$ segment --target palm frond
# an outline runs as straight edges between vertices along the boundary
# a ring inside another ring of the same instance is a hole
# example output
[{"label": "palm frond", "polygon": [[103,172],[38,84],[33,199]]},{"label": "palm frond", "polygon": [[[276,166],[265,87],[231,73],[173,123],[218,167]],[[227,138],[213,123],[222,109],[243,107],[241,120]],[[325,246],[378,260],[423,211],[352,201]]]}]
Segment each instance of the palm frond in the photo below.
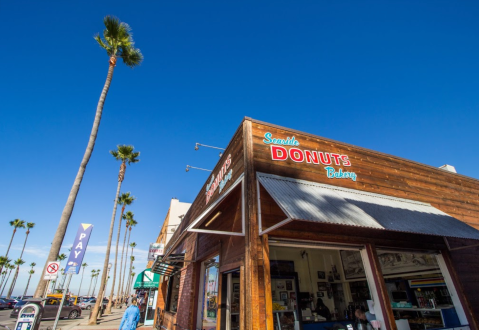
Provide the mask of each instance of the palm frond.
[{"label": "palm frond", "polygon": [[122,52],[121,50],[120,56],[125,64],[126,65],[131,68],[133,68],[136,66],[140,65],[144,58],[140,50],[132,47],[122,47]]},{"label": "palm frond", "polygon": [[121,24],[119,19],[116,17],[108,15],[109,16],[105,16],[103,21],[107,32],[108,36],[112,38],[117,38],[119,34],[121,28]]},{"label": "palm frond", "polygon": [[27,229],[29,229],[34,228],[35,224],[36,223],[30,223],[32,222],[26,224]]}]

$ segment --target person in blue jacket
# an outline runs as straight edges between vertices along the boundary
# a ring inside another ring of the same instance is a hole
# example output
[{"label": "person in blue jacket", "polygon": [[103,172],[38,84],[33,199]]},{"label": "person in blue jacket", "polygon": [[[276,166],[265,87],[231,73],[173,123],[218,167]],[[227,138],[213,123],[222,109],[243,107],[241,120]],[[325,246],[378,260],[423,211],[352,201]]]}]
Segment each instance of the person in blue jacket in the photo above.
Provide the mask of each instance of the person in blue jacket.
[{"label": "person in blue jacket", "polygon": [[133,298],[132,300],[132,304],[126,309],[124,314],[120,325],[119,330],[135,330],[139,321],[140,315],[140,311],[137,305],[137,298]]}]

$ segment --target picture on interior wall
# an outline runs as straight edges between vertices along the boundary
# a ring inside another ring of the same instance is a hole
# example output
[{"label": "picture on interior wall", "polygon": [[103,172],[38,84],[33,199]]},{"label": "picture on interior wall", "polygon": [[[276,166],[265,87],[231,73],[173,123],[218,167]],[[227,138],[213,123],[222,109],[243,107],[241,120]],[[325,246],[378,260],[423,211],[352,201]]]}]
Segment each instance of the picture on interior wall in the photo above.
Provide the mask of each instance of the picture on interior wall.
[{"label": "picture on interior wall", "polygon": [[294,268],[294,261],[280,260],[270,260],[270,270],[271,274],[279,275],[287,273],[291,273],[295,271]]},{"label": "picture on interior wall", "polygon": [[283,281],[276,281],[276,289],[279,290],[284,290],[285,288],[285,282]]},{"label": "picture on interior wall", "polygon": [[280,300],[287,300],[288,298],[288,292],[286,291],[281,291],[280,294]]},{"label": "picture on interior wall", "polygon": [[340,250],[341,259],[344,271],[345,279],[350,279],[365,278],[365,272],[361,256],[359,251],[348,251]]},{"label": "picture on interior wall", "polygon": [[324,297],[324,292],[317,292],[317,297],[319,298]]},{"label": "picture on interior wall", "polygon": [[409,253],[398,252],[380,251],[378,249],[378,258],[384,275],[389,275],[420,272],[434,270],[438,270],[439,268],[435,255],[431,254]]},{"label": "picture on interior wall", "polygon": [[296,293],[294,292],[290,292],[290,299],[296,300]]},{"label": "picture on interior wall", "polygon": [[240,290],[240,283],[234,283],[233,286],[233,292],[239,292]]},{"label": "picture on interior wall", "polygon": [[325,282],[317,282],[318,287],[318,291],[326,291],[327,289],[327,283]]},{"label": "picture on interior wall", "polygon": [[292,281],[290,280],[286,280],[286,290],[291,291],[289,290],[293,290],[293,288]]},{"label": "picture on interior wall", "polygon": [[317,272],[318,274],[318,279],[323,279],[327,278],[325,276],[325,272],[323,271],[319,271]]}]

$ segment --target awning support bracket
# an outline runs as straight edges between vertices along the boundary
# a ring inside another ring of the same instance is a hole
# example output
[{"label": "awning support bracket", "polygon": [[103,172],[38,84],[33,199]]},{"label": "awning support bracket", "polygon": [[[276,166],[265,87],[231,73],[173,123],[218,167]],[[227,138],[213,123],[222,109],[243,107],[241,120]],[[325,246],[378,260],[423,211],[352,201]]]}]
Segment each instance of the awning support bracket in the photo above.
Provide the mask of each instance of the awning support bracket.
[{"label": "awning support bracket", "polygon": [[476,244],[464,246],[459,247],[451,248],[449,243],[446,237],[443,237],[445,243],[448,249],[448,251],[455,251],[465,249],[479,247],[479,244]]}]

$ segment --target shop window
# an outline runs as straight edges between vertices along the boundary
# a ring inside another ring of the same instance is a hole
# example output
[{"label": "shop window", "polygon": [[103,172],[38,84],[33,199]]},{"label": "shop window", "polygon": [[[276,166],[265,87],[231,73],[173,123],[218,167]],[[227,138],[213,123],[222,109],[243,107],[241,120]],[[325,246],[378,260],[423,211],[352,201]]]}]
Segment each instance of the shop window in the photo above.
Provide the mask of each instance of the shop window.
[{"label": "shop window", "polygon": [[412,330],[447,328],[461,325],[456,309],[462,309],[461,305],[456,307],[441,268],[436,254],[416,252],[378,250],[378,257],[398,327],[405,324]]},{"label": "shop window", "polygon": [[169,277],[168,284],[168,292],[165,311],[166,310],[167,311],[176,313],[177,311],[179,298],[179,294],[180,280],[181,276],[179,273]]},{"label": "shop window", "polygon": [[303,327],[323,328],[330,327],[337,323],[342,324],[346,330],[348,325],[354,326],[356,322],[356,315],[358,310],[373,315],[369,308],[371,304],[371,294],[366,272],[360,250],[348,250],[277,246],[273,244],[270,248],[270,265],[274,328],[280,330],[294,330]]},{"label": "shop window", "polygon": [[219,281],[219,256],[207,260],[202,263],[201,283],[199,299],[198,322],[198,327],[205,330],[216,329],[217,319]]}]

